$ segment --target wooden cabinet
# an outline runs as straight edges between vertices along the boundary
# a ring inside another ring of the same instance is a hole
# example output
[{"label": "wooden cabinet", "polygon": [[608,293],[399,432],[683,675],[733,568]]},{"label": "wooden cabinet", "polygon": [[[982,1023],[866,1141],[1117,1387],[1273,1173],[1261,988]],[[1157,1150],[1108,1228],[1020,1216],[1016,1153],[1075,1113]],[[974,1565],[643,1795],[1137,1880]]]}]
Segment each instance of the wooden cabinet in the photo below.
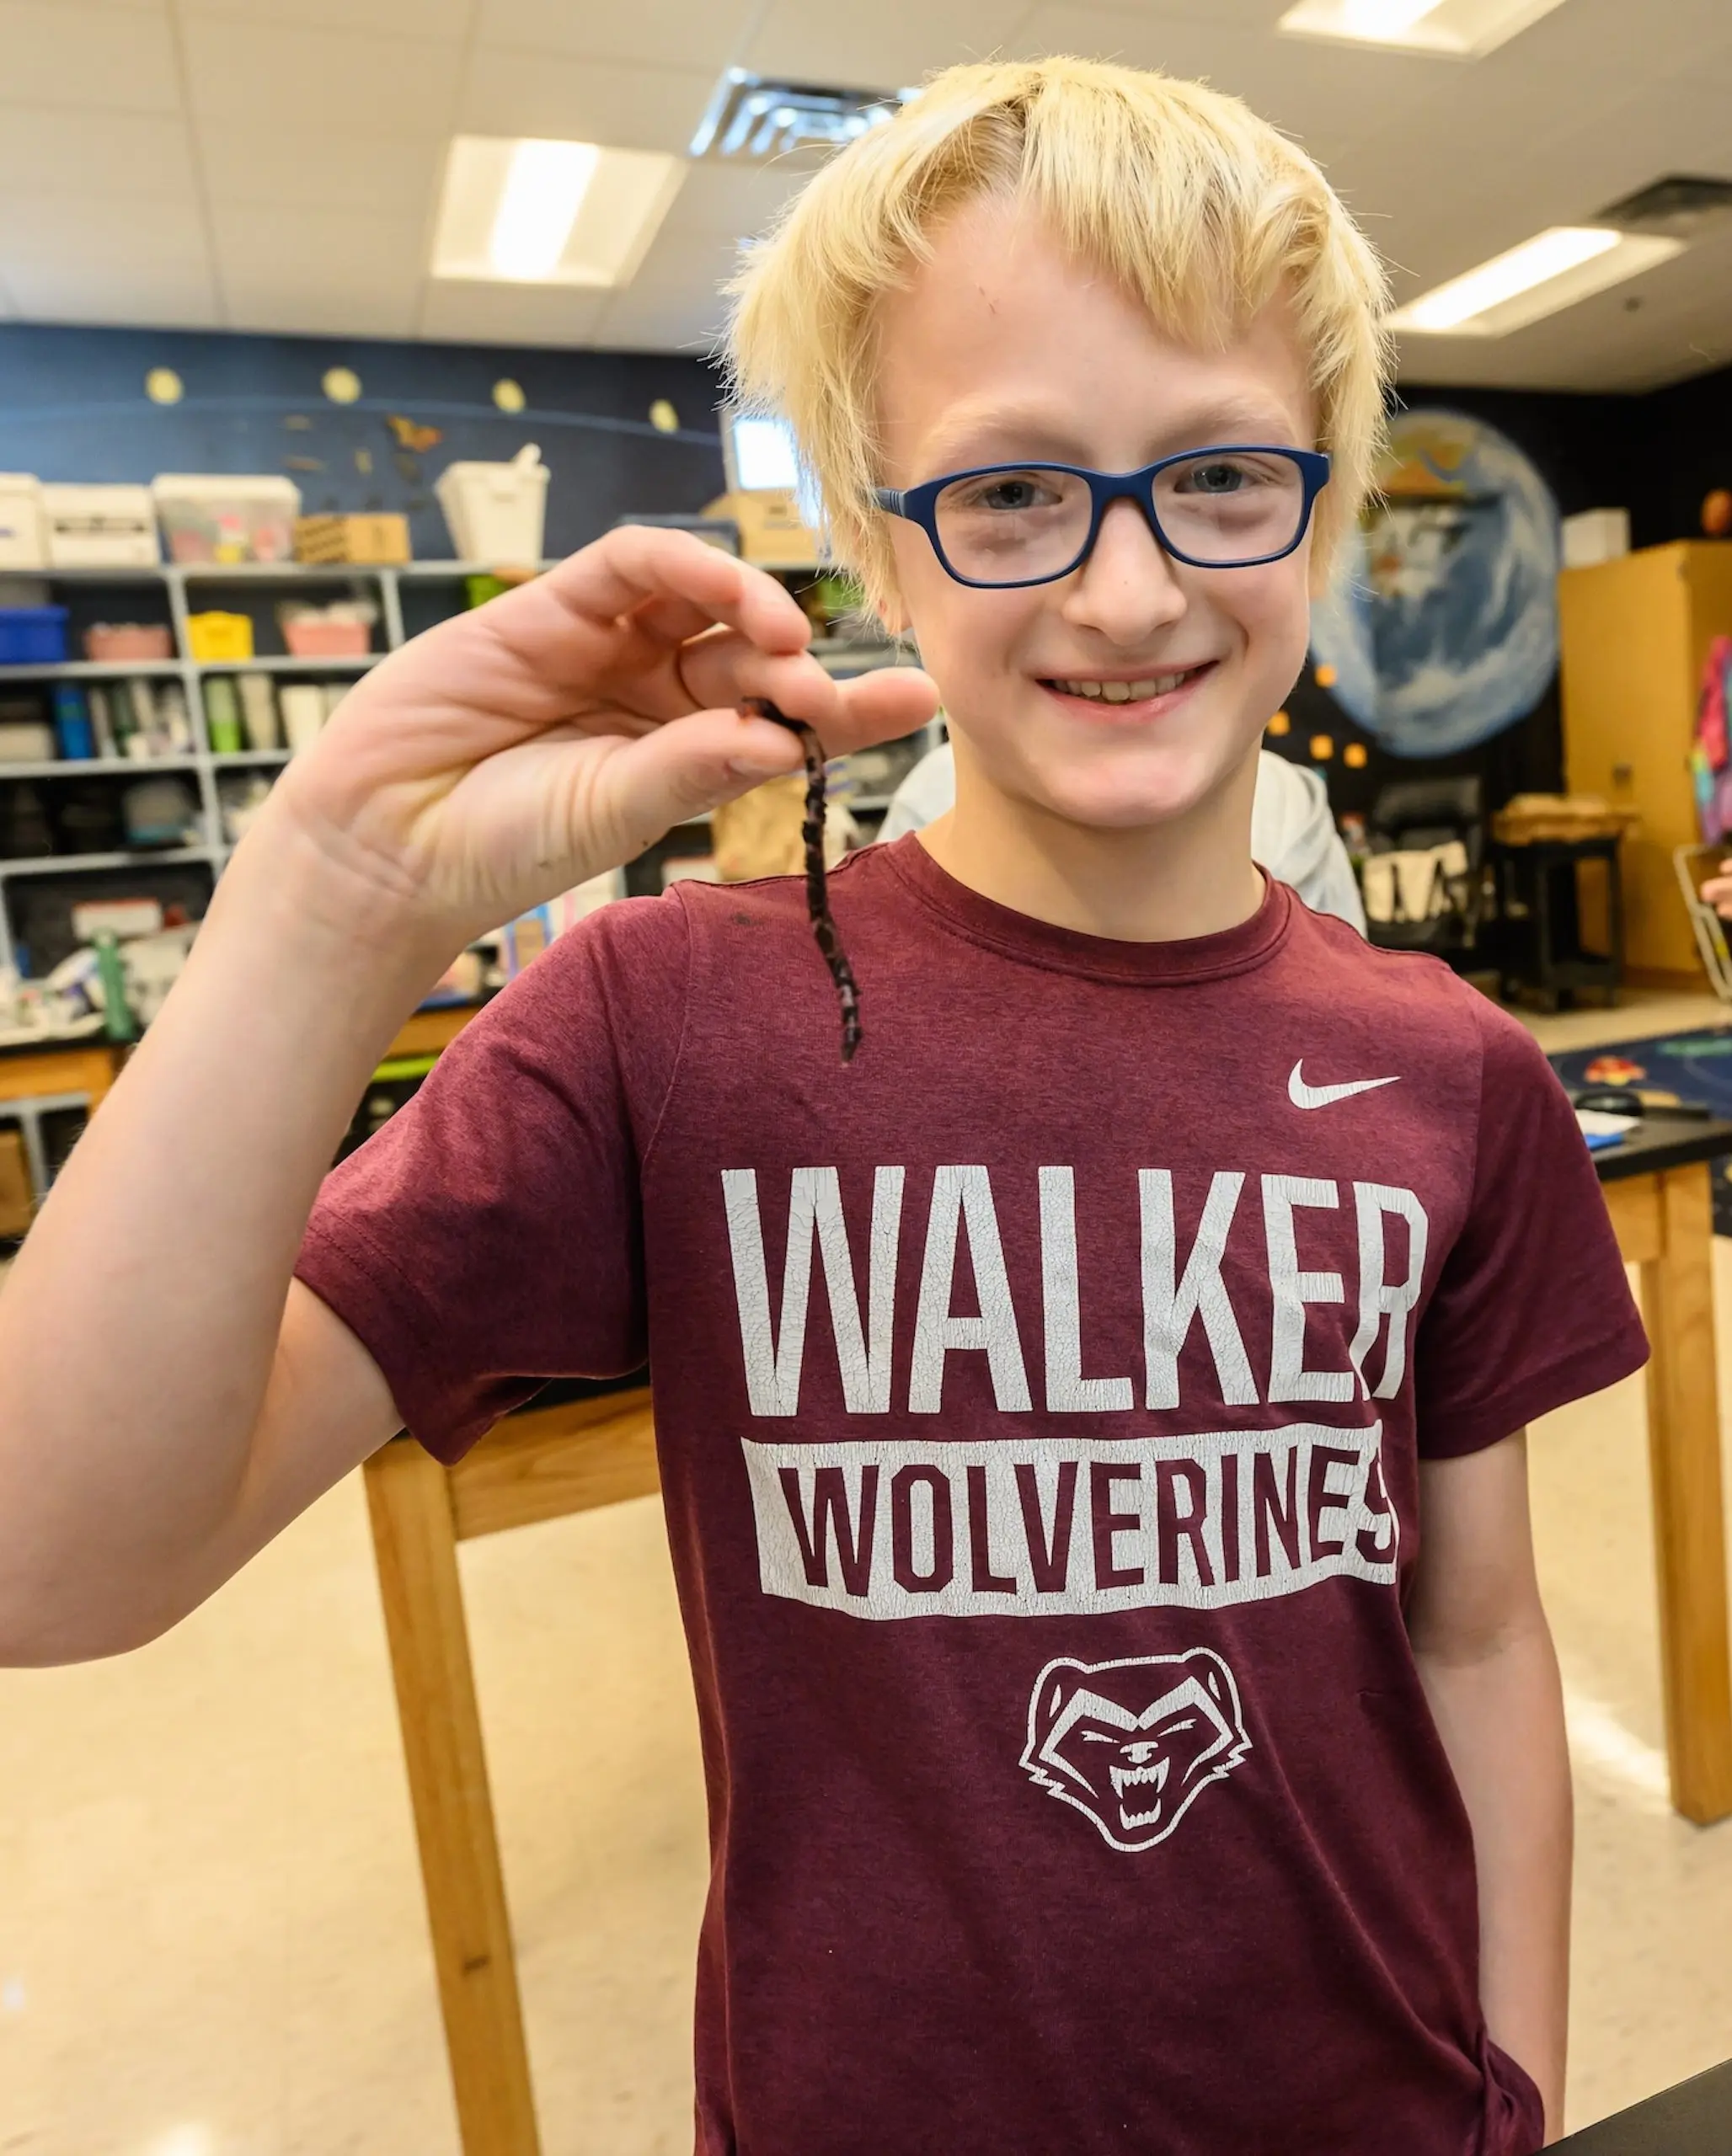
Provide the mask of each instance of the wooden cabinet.
[{"label": "wooden cabinet", "polygon": [[1732,633],[1732,542],[1677,542],[1585,568],[1564,571],[1559,580],[1563,718],[1566,787],[1638,811],[1643,820],[1623,848],[1627,965],[1635,978],[1699,985],[1703,976],[1672,862],[1672,849],[1700,838],[1689,766],[1702,668],[1713,636]]}]

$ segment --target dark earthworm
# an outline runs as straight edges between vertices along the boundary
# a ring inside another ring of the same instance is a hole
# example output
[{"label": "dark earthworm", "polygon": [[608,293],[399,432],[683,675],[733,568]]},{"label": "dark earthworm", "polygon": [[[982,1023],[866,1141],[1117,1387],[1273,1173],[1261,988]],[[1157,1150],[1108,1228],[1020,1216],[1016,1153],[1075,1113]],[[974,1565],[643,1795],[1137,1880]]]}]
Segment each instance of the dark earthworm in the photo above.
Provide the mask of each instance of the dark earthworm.
[{"label": "dark earthworm", "polygon": [[803,750],[807,784],[802,826],[808,910],[814,936],[835,984],[842,1013],[842,1059],[850,1063],[863,1038],[858,987],[830,910],[824,850],[826,786],[826,761],[821,743],[810,726],[786,716],[767,698],[744,698],[741,709],[783,726],[797,736]]}]

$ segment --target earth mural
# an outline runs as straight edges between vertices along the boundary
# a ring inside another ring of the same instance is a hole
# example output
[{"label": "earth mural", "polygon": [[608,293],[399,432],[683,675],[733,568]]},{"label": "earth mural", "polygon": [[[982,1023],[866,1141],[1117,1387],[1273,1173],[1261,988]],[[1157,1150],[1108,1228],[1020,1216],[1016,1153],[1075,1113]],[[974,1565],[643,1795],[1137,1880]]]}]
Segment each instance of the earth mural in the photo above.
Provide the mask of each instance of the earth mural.
[{"label": "earth mural", "polygon": [[1377,475],[1380,495],[1343,546],[1328,591],[1312,606],[1312,660],[1334,671],[1329,690],[1350,715],[1392,755],[1412,759],[1471,749],[1527,713],[1544,694],[1558,664],[1558,512],[1551,492],[1532,463],[1508,438],[1481,421],[1443,409],[1403,412],[1393,421],[1389,452]]}]

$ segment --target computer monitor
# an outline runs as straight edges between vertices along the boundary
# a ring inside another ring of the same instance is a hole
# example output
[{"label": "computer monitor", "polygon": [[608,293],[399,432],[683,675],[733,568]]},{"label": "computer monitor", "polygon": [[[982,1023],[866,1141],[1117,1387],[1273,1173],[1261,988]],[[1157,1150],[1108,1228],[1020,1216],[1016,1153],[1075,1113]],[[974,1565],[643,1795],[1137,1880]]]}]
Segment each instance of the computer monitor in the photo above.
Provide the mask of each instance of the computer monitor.
[{"label": "computer monitor", "polygon": [[722,419],[722,441],[724,467],[729,492],[772,490],[796,491],[801,485],[801,475],[793,435],[785,420],[767,416],[724,413]]}]

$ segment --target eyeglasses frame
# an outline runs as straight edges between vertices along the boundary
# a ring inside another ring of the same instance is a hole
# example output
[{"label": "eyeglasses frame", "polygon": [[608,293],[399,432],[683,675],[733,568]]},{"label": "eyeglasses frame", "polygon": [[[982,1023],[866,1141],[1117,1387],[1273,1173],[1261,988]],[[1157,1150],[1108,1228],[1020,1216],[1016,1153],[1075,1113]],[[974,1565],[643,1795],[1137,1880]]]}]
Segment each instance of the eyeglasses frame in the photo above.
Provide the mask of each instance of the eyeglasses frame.
[{"label": "eyeglasses frame", "polygon": [[[1235,443],[1211,445],[1173,454],[1132,472],[1113,474],[1050,461],[1034,460],[998,463],[950,472],[906,489],[876,488],[874,496],[880,510],[916,524],[926,532],[937,559],[953,580],[970,588],[994,590],[1023,589],[1062,579],[1079,568],[1093,551],[1107,509],[1119,499],[1132,499],[1141,509],[1157,542],[1170,558],[1197,568],[1216,569],[1259,567],[1286,558],[1301,545],[1308,530],[1316,499],[1330,478],[1331,459],[1327,452],[1299,449],[1288,445]],[[1081,549],[1066,568],[1045,575],[1000,583],[962,575],[948,559],[938,532],[937,504],[942,492],[960,482],[997,472],[1061,472],[1085,481],[1091,495],[1091,520]],[[1284,456],[1298,466],[1304,491],[1297,528],[1289,545],[1270,553],[1232,563],[1203,561],[1174,546],[1162,529],[1153,498],[1157,475],[1175,465],[1227,453]]]}]

